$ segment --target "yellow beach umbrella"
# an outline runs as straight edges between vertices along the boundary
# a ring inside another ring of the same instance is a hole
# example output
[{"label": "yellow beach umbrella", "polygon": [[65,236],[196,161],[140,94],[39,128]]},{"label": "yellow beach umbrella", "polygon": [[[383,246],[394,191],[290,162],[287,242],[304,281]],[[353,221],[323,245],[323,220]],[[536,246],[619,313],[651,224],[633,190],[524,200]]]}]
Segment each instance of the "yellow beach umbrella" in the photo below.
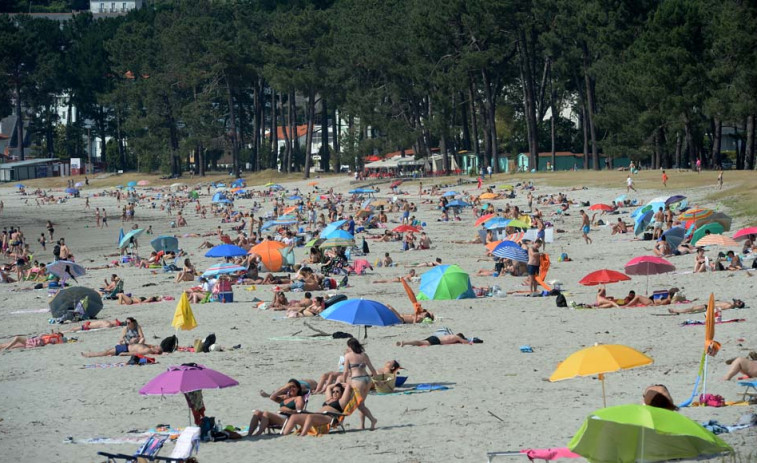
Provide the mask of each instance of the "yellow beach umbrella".
[{"label": "yellow beach umbrella", "polygon": [[734,247],[739,246],[739,243],[729,237],[719,234],[710,234],[704,236],[696,242],[696,246],[719,246]]},{"label": "yellow beach umbrella", "polygon": [[480,194],[479,199],[487,200],[488,199],[496,199],[498,196],[496,194],[492,193],[485,193],[481,195]]},{"label": "yellow beach umbrella", "polygon": [[575,352],[563,361],[549,378],[550,382],[554,382],[581,376],[590,376],[597,375],[602,382],[603,400],[606,408],[606,400],[604,380],[604,374],[611,372],[633,368],[653,363],[653,359],[634,349],[624,345],[604,344],[594,344],[596,345]]},{"label": "yellow beach umbrella", "polygon": [[197,324],[190,306],[186,292],[183,292],[181,297],[177,305],[171,325],[177,329],[186,330],[191,330],[195,328]]}]

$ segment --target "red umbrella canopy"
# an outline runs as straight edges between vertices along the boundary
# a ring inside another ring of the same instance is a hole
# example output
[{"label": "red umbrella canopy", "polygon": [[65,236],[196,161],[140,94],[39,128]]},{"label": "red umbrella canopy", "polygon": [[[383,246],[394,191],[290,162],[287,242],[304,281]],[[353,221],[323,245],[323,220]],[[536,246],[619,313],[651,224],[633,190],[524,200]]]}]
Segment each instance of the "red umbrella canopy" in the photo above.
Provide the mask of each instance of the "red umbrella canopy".
[{"label": "red umbrella canopy", "polygon": [[734,234],[733,238],[738,241],[747,239],[749,235],[753,235],[753,234],[757,235],[757,226],[751,226],[753,227],[748,227],[741,229]]},{"label": "red umbrella canopy", "polygon": [[607,269],[602,269],[591,273],[582,278],[579,283],[586,286],[591,286],[630,280],[629,276],[621,272]]},{"label": "red umbrella canopy", "polygon": [[589,207],[589,210],[597,211],[597,210],[610,212],[608,211],[613,211],[613,207],[609,205],[599,203],[601,204],[595,204]]},{"label": "red umbrella canopy", "polygon": [[420,229],[409,225],[402,225],[395,227],[392,231],[396,233],[401,233],[410,232],[417,233],[421,231]]},{"label": "red umbrella canopy", "polygon": [[675,270],[677,268],[671,263],[664,258],[653,256],[641,256],[630,260],[625,266],[625,272],[630,275],[652,275],[670,272]]},{"label": "red umbrella canopy", "polygon": [[479,226],[483,223],[497,216],[497,215],[493,213],[491,214],[487,214],[482,216],[477,219],[474,225],[474,226],[478,227]]}]

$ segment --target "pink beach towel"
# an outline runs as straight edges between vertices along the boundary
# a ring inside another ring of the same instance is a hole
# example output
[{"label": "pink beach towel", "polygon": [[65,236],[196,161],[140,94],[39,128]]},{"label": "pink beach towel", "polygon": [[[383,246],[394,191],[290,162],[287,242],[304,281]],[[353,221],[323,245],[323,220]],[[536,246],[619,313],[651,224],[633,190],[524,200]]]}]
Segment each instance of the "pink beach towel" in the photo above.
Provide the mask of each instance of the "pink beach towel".
[{"label": "pink beach towel", "polygon": [[524,449],[520,451],[523,453],[532,461],[536,459],[549,461],[564,458],[582,458],[581,456],[570,451],[567,447],[561,448],[531,449]]}]

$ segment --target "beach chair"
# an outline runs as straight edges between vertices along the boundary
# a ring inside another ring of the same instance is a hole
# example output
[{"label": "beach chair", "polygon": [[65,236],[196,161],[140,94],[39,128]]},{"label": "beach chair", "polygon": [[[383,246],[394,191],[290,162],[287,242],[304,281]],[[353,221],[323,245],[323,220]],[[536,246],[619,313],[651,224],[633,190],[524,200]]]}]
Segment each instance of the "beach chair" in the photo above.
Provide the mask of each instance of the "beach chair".
[{"label": "beach chair", "polygon": [[183,461],[199,451],[200,437],[200,428],[196,426],[189,426],[182,431],[177,440],[174,448],[169,458],[176,461]]},{"label": "beach chair", "polygon": [[104,296],[104,299],[113,300],[118,299],[118,294],[123,293],[124,284],[124,280],[119,280],[116,285],[116,286],[111,292]]},{"label": "beach chair", "polygon": [[345,433],[346,431],[343,425],[344,419],[352,414],[357,409],[364,399],[357,390],[353,389],[353,393],[351,398],[344,408],[343,413],[326,413],[327,415],[332,416],[332,420],[328,425],[320,426],[316,426],[310,429],[307,435],[316,436],[321,436],[338,430]]},{"label": "beach chair", "polygon": [[108,463],[115,462],[122,460],[128,463],[147,461],[158,461],[158,453],[168,438],[169,437],[153,433],[147,440],[133,455],[119,454],[113,454],[105,452],[98,452],[98,455],[105,456],[107,459]]},{"label": "beach chair", "polygon": [[[268,434],[278,433],[279,435],[282,431],[286,424],[286,420],[283,425],[279,426],[274,424],[270,424],[266,430]],[[311,395],[311,391],[309,391],[303,396],[304,404],[304,408],[299,412],[306,412],[307,407],[309,402],[309,399]]]},{"label": "beach chair", "polygon": [[747,401],[751,403],[757,399],[757,378],[753,378],[748,380],[739,381],[738,384],[746,388],[743,393],[742,397],[742,401]]}]

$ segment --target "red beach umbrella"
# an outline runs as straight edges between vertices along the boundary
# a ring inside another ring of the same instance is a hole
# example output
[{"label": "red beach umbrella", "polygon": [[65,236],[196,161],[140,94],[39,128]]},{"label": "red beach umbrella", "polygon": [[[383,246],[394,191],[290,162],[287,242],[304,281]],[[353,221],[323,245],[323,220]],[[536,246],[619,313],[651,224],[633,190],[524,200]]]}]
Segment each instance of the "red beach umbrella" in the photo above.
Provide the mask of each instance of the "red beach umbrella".
[{"label": "red beach umbrella", "polygon": [[748,227],[738,230],[733,236],[734,239],[738,241],[747,239],[749,235],[753,235],[753,234],[757,235],[757,226],[751,226],[753,227]]},{"label": "red beach umbrella", "polygon": [[612,206],[605,204],[598,203],[591,206],[587,209],[594,211],[604,211],[609,212],[615,210]]},{"label": "red beach umbrella", "polygon": [[591,273],[582,278],[579,283],[586,286],[591,286],[630,280],[631,278],[627,275],[621,272],[607,269],[602,269]]},{"label": "red beach umbrella", "polygon": [[477,219],[474,225],[476,227],[477,227],[489,220],[497,216],[493,213],[491,214],[487,214],[482,216]]},{"label": "red beach umbrella", "polygon": [[648,291],[648,287],[649,275],[653,275],[671,272],[677,268],[671,263],[663,258],[655,256],[641,256],[632,259],[626,263],[624,268],[627,275],[647,275],[647,293]]}]

